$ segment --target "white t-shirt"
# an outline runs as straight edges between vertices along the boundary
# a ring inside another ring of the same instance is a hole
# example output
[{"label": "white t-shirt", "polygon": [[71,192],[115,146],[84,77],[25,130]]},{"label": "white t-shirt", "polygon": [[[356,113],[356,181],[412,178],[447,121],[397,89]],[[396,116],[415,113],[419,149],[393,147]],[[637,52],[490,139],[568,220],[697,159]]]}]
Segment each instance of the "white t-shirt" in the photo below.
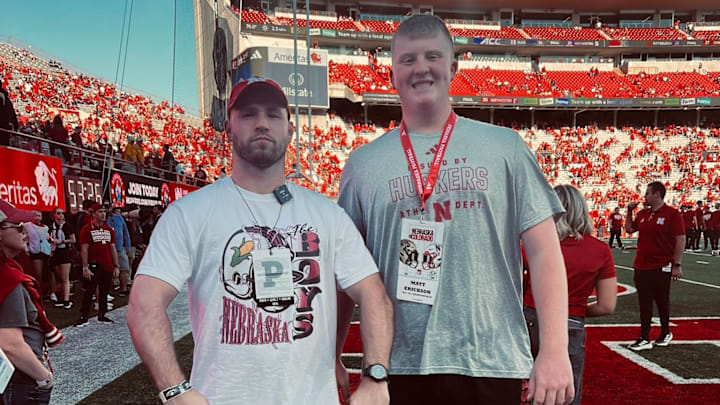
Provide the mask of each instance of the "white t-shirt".
[{"label": "white t-shirt", "polygon": [[[322,196],[292,183],[287,184],[294,198],[283,206],[275,233],[272,229],[281,206],[272,194],[261,195],[238,189],[229,177],[188,195],[170,206],[158,222],[138,272],[163,280],[180,290],[187,281],[192,329],[195,345],[191,384],[213,404],[338,404],[334,367],[336,332],[336,286],[344,289],[377,272],[377,268],[354,224],[341,208]],[[291,250],[295,303],[287,307],[260,307],[254,298],[252,280],[253,253],[271,244],[286,247]],[[240,192],[250,206],[259,226],[255,226],[251,213],[241,199]]]}]

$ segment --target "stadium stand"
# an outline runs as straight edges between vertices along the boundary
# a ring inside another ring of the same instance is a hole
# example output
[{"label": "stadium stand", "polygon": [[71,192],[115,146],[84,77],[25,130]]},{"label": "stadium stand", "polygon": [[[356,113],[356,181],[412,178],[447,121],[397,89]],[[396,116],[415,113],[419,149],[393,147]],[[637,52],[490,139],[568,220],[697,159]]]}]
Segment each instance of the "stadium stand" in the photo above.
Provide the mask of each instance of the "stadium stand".
[{"label": "stadium stand", "polygon": [[638,89],[623,76],[613,72],[607,72],[593,71],[587,72],[565,71],[547,71],[544,76],[551,84],[551,86],[554,91],[567,97],[608,98],[612,97],[616,98],[633,97],[638,93]]},{"label": "stadium stand", "polygon": [[628,80],[637,88],[642,96],[647,97],[703,97],[720,95],[720,86],[707,76],[696,72],[685,72],[681,73],[669,73],[647,74],[643,73],[627,76]]},{"label": "stadium stand", "polygon": [[683,40],[687,39],[687,35],[675,28],[604,28],[603,31],[613,39],[622,40],[639,40],[643,41],[654,40]]},{"label": "stadium stand", "polygon": [[705,31],[695,31],[692,35],[693,38],[701,40],[720,40],[720,30],[707,30]]},{"label": "stadium stand", "polygon": [[[330,21],[322,20],[316,20],[310,19],[309,24],[310,28],[325,29],[344,31],[358,31],[357,27],[353,21],[347,20]],[[293,25],[293,20],[285,17],[279,17],[278,20],[282,25]],[[306,27],[308,24],[308,20],[298,17],[297,21],[298,27]]]},{"label": "stadium stand", "polygon": [[461,71],[479,91],[477,95],[500,96],[553,96],[553,91],[549,83],[540,74],[532,72],[525,72],[517,70],[492,70],[488,68],[484,69],[468,69]]},{"label": "stadium stand", "polygon": [[[221,167],[229,163],[230,149],[223,147],[222,136],[211,128],[209,121],[190,116],[179,106],[170,107],[166,101],[158,103],[149,97],[120,91],[111,84],[95,78],[74,74],[61,68],[54,67],[47,61],[43,61],[28,52],[6,44],[0,44],[0,75],[3,79],[3,86],[9,90],[21,124],[28,130],[37,132],[55,113],[64,116],[69,133],[73,126],[82,126],[82,143],[91,149],[99,150],[102,143],[109,142],[118,154],[128,144],[128,135],[144,139],[143,150],[148,155],[159,152],[162,144],[168,143],[183,172],[187,175],[192,175],[200,164],[205,167],[211,179],[219,177]],[[27,149],[41,146],[26,144]]]},{"label": "stadium stand", "polygon": [[360,94],[368,92],[381,93],[388,93],[393,91],[390,83],[367,64],[363,65],[336,63],[330,60],[328,68],[329,78],[330,82],[343,83],[353,90],[356,94]]},{"label": "stadium stand", "polygon": [[494,38],[517,39],[523,39],[527,37],[513,27],[502,27],[497,30],[481,29],[459,28],[455,28],[449,27],[450,31],[452,35],[461,37]]},{"label": "stadium stand", "polygon": [[546,28],[532,27],[526,27],[522,29],[533,38],[537,39],[558,40],[605,40],[606,38],[601,35],[597,30],[590,28],[560,28],[550,27]]},{"label": "stadium stand", "polygon": [[360,23],[365,27],[367,31],[373,32],[390,34],[394,33],[396,29],[399,24],[398,22],[388,21],[384,22],[378,21],[373,21],[361,20]]},{"label": "stadium stand", "polygon": [[237,14],[241,15],[242,20],[247,22],[261,24],[268,24],[272,22],[268,16],[264,12],[260,10],[248,9],[240,11],[235,9],[233,9]]}]

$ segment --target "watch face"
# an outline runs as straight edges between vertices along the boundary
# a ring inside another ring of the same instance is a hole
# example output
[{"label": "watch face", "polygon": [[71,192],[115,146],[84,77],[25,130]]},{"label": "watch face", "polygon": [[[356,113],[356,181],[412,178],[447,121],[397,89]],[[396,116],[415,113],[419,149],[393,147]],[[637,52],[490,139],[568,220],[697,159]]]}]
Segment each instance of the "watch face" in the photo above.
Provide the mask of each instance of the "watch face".
[{"label": "watch face", "polygon": [[373,379],[380,380],[387,378],[387,371],[383,366],[379,365],[373,365],[368,369],[368,373]]}]

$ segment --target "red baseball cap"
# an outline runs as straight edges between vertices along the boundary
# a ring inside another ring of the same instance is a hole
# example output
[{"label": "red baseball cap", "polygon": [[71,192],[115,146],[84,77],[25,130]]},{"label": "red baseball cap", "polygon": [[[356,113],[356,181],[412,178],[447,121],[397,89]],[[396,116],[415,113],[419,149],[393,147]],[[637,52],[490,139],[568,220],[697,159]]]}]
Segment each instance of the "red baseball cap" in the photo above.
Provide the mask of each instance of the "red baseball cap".
[{"label": "red baseball cap", "polygon": [[35,218],[35,213],[31,211],[24,210],[20,210],[10,203],[0,198],[0,222],[8,222],[19,223],[30,222]]},{"label": "red baseball cap", "polygon": [[277,97],[278,102],[286,108],[288,113],[288,120],[290,117],[290,110],[287,98],[281,87],[274,81],[270,79],[258,76],[253,76],[249,78],[238,82],[233,88],[230,95],[227,106],[227,113],[229,118],[231,109],[235,106],[236,102],[243,96],[248,95],[255,91],[268,91]]},{"label": "red baseball cap", "polygon": [[103,209],[103,206],[101,204],[97,203],[94,203],[89,209],[89,211],[97,211]]}]

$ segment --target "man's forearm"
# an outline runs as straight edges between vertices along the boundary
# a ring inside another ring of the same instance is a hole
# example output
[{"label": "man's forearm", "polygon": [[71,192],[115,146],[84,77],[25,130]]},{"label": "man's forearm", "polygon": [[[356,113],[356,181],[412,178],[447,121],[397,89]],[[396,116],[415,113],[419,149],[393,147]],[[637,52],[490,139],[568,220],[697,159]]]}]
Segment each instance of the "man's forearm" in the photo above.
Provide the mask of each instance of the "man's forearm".
[{"label": "man's forearm", "polygon": [[684,234],[683,236],[677,236],[676,238],[674,250],[673,255],[672,263],[681,263],[684,252],[686,241]]},{"label": "man's forearm", "polygon": [[538,315],[540,338],[540,351],[546,350],[553,351],[558,350],[567,351],[568,338],[567,331],[568,307],[567,282],[563,260],[559,249],[544,249],[537,258],[529,262],[533,294]]},{"label": "man's forearm", "polygon": [[88,260],[88,245],[84,243],[81,247],[81,263],[83,267],[83,268],[89,265]]},{"label": "man's forearm", "polygon": [[352,317],[355,304],[350,297],[342,291],[338,290],[337,295],[337,300],[338,304],[337,311],[337,322],[336,345],[336,357],[339,361],[345,341],[347,337]]},{"label": "man's forearm", "polygon": [[393,318],[393,306],[384,289],[373,289],[360,303],[360,312],[361,316],[360,329],[363,346],[364,357],[363,362],[365,366],[378,363],[390,368],[390,355],[392,344],[394,331]]},{"label": "man's forearm", "polygon": [[178,363],[174,348],[171,325],[166,310],[152,307],[141,307],[131,302],[128,308],[126,319],[135,348],[156,385],[159,391],[182,382],[185,377]]},{"label": "man's forearm", "polygon": [[633,210],[628,208],[627,211],[625,223],[625,231],[629,234],[631,234],[635,232],[635,230],[632,225],[633,221]]},{"label": "man's forearm", "polygon": [[119,266],[119,262],[117,253],[117,249],[113,245],[111,248],[113,263],[114,266]]}]

